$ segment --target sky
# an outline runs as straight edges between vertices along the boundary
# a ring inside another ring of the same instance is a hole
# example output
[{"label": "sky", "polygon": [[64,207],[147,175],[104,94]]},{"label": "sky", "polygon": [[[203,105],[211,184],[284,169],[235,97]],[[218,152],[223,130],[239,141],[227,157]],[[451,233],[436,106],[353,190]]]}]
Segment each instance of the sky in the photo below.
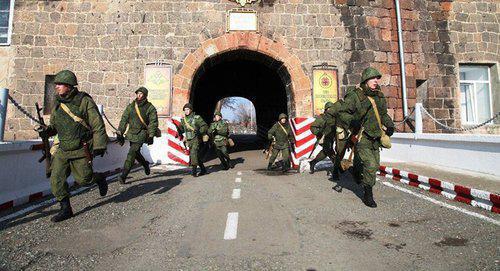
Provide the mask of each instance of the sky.
[{"label": "sky", "polygon": [[255,109],[252,103],[247,99],[240,97],[233,97],[236,101],[237,106],[235,110],[231,109],[232,108],[224,107],[224,105],[221,109],[221,112],[223,116],[223,118],[231,122],[236,121],[236,116],[235,111],[236,110],[243,108],[245,108],[245,106],[250,106],[253,110],[253,115],[255,119]]}]

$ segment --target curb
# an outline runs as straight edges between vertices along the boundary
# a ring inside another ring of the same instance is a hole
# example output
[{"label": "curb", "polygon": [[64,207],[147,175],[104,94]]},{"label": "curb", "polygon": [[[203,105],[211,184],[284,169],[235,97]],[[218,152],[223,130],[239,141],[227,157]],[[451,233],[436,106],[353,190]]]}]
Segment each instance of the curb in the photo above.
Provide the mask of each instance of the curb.
[{"label": "curb", "polygon": [[[47,188],[47,190],[42,191],[12,200],[0,204],[0,212],[8,210],[14,207],[28,203],[32,203],[52,194],[51,190]],[[121,168],[116,168],[116,169],[103,172],[101,172],[105,175],[106,179],[108,177],[116,174],[122,170]]]},{"label": "curb", "polygon": [[378,175],[393,179],[393,180],[434,193],[441,195],[449,199],[487,210],[495,213],[500,214],[500,195],[486,191],[472,188],[436,179],[397,169],[384,166],[380,166],[379,169]]}]

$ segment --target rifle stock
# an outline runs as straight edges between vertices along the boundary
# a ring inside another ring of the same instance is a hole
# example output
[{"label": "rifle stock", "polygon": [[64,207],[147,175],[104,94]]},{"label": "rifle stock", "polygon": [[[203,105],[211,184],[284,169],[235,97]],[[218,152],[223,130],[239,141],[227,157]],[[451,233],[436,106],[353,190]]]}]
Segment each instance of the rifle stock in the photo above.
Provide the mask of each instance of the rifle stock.
[{"label": "rifle stock", "polygon": [[[42,150],[43,156],[39,159],[39,163],[45,160],[46,168],[46,177],[49,178],[51,174],[51,160],[50,145],[48,136],[44,136],[43,138],[42,136],[42,144],[43,146]],[[42,127],[47,127],[44,121],[43,117],[41,113],[42,109],[36,101],[35,106],[37,111],[38,119]]]}]

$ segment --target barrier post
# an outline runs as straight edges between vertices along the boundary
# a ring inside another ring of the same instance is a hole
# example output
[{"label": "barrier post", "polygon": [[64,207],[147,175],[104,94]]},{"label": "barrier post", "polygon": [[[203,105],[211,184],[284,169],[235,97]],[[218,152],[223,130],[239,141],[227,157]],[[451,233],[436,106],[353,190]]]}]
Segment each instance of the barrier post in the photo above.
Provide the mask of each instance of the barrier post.
[{"label": "barrier post", "polygon": [[422,107],[422,103],[416,103],[415,106],[415,133],[418,134],[422,134],[423,132],[422,113],[421,109]]},{"label": "barrier post", "polygon": [[7,114],[8,95],[9,91],[9,90],[5,88],[1,88],[0,91],[0,142],[4,142],[4,132]]}]

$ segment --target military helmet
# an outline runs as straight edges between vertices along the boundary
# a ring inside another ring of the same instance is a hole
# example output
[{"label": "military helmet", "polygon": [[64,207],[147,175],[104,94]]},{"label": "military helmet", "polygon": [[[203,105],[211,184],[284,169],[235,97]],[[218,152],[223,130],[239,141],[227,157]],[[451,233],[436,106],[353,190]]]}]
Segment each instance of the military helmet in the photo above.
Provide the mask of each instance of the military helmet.
[{"label": "military helmet", "polygon": [[76,75],[71,71],[67,70],[63,70],[59,72],[56,75],[54,79],[54,83],[57,84],[63,84],[67,85],[74,86],[78,85]]},{"label": "military helmet", "polygon": [[280,120],[284,118],[287,119],[287,115],[283,113],[282,112],[279,116],[278,120]]},{"label": "military helmet", "polygon": [[222,117],[222,116],[221,112],[217,110],[217,111],[214,112],[214,116],[218,116],[217,115],[221,117]]},{"label": "military helmet", "polygon": [[135,91],[136,95],[138,92],[142,92],[145,96],[148,96],[148,89],[144,87],[140,87]]},{"label": "military helmet", "polygon": [[193,110],[193,106],[189,103],[187,103],[183,106],[183,110],[187,108],[191,109],[192,110]]},{"label": "military helmet", "polygon": [[324,108],[325,110],[328,109],[334,105],[335,104],[329,101],[326,103],[325,104]]},{"label": "military helmet", "polygon": [[363,70],[361,80],[362,84],[363,83],[370,79],[375,78],[379,78],[379,80],[382,76],[382,75],[377,69],[370,67]]}]

